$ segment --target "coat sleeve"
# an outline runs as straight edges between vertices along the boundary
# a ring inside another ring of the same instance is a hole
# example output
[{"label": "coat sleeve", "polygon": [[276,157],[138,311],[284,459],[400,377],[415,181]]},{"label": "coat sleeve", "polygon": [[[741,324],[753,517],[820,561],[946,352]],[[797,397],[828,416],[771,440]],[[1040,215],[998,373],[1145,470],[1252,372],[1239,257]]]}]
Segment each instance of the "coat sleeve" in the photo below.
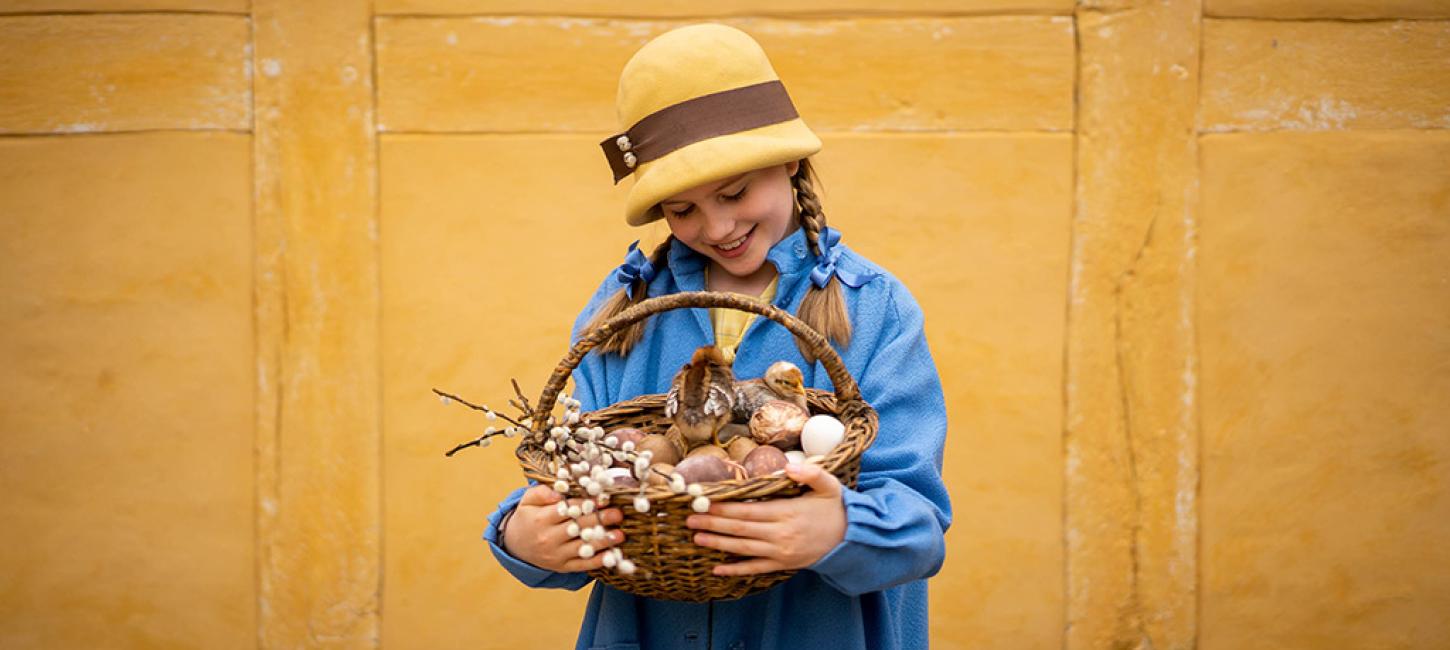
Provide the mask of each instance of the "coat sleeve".
[{"label": "coat sleeve", "polygon": [[927,346],[921,310],[904,287],[888,293],[887,324],[857,378],[864,398],[879,412],[878,436],[864,454],[857,488],[842,490],[848,525],[843,541],[809,568],[842,593],[856,596],[935,575],[943,564],[945,553],[944,534],[951,522],[951,506],[941,472],[947,421],[940,379]]},{"label": "coat sleeve", "polygon": [[[587,573],[560,573],[541,568],[512,556],[502,545],[498,533],[498,526],[504,517],[516,507],[523,494],[530,486],[526,485],[515,490],[506,497],[490,517],[483,537],[488,543],[492,552],[503,568],[526,586],[540,588],[557,588],[577,590],[593,580]],[[575,385],[575,398],[581,402],[583,411],[595,410],[602,402],[604,361],[596,354],[587,354],[573,374]],[[586,307],[576,319],[571,338],[571,345],[578,340],[581,329],[608,296],[612,281],[606,280]]]}]

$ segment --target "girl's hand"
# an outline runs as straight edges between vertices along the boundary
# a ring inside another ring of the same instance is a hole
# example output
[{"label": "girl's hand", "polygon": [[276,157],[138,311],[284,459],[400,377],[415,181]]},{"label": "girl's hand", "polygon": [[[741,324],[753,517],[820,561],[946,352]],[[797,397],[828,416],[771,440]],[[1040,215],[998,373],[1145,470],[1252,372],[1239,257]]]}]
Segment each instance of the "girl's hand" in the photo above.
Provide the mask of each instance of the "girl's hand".
[{"label": "girl's hand", "polygon": [[813,564],[843,540],[847,524],[841,484],[835,476],[813,464],[790,464],[785,468],[789,478],[809,486],[812,490],[798,497],[746,503],[712,503],[707,514],[690,515],[686,523],[690,528],[711,531],[694,534],[695,544],[753,558],[742,562],[716,566],[712,573],[723,576],[746,575],[773,571],[804,568]]},{"label": "girl's hand", "polygon": [[[508,553],[519,559],[541,568],[557,572],[582,572],[602,568],[604,549],[615,545],[623,540],[623,532],[607,528],[607,538],[589,542],[596,552],[591,558],[586,559],[579,557],[579,549],[584,542],[577,537],[568,535],[569,517],[559,514],[556,507],[562,497],[549,486],[537,484],[525,492],[504,528],[504,546]],[[578,525],[587,528],[600,524],[607,526],[615,525],[622,521],[623,514],[618,508],[609,508],[578,518]],[[583,499],[569,499],[569,505],[580,505]]]}]

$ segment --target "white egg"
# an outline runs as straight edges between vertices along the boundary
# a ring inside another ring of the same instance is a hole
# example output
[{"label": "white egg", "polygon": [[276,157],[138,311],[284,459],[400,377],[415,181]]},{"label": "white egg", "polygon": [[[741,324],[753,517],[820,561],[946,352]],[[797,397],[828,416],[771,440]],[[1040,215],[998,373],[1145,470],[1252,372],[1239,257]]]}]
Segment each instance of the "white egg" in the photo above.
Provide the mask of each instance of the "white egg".
[{"label": "white egg", "polygon": [[785,455],[789,463],[800,464],[805,464],[807,457],[803,451],[798,450],[785,451]]},{"label": "white egg", "polygon": [[835,417],[828,415],[816,415],[808,419],[801,433],[801,442],[804,453],[808,456],[826,455],[844,440],[845,426]]},{"label": "white egg", "polygon": [[632,478],[631,470],[627,468],[612,468],[603,470],[602,475],[605,477],[604,482],[609,485],[613,485],[617,480],[621,479]]}]

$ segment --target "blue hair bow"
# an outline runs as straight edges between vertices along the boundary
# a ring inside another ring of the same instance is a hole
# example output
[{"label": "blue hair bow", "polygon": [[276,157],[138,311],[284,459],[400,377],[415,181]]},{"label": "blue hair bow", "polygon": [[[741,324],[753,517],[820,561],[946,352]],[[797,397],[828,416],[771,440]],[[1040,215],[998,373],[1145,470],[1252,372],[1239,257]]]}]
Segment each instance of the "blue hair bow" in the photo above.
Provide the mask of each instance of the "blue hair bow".
[{"label": "blue hair bow", "polygon": [[646,285],[656,276],[656,271],[646,255],[638,249],[639,241],[635,240],[629,247],[624,263],[617,268],[615,276],[624,286],[628,296],[633,299],[634,284],[636,280],[642,280]]},{"label": "blue hair bow", "polygon": [[821,233],[817,240],[821,253],[815,266],[811,271],[810,278],[813,284],[819,288],[824,288],[833,276],[840,279],[843,283],[853,288],[859,288],[872,278],[875,274],[860,274],[847,271],[838,267],[838,263],[843,249],[838,246],[841,238],[840,232],[827,227]]}]

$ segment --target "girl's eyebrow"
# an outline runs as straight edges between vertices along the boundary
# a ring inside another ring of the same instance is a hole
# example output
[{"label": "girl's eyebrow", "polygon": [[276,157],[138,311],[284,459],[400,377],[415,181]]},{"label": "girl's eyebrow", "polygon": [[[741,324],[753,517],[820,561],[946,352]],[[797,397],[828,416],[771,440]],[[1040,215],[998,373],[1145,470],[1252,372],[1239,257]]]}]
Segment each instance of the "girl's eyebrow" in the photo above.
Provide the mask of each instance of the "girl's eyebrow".
[{"label": "girl's eyebrow", "polygon": [[[750,172],[746,172],[732,178],[727,179],[712,189],[709,193],[714,193],[745,178]],[[691,202],[684,200],[666,200],[661,202],[663,204],[685,204]]]}]

